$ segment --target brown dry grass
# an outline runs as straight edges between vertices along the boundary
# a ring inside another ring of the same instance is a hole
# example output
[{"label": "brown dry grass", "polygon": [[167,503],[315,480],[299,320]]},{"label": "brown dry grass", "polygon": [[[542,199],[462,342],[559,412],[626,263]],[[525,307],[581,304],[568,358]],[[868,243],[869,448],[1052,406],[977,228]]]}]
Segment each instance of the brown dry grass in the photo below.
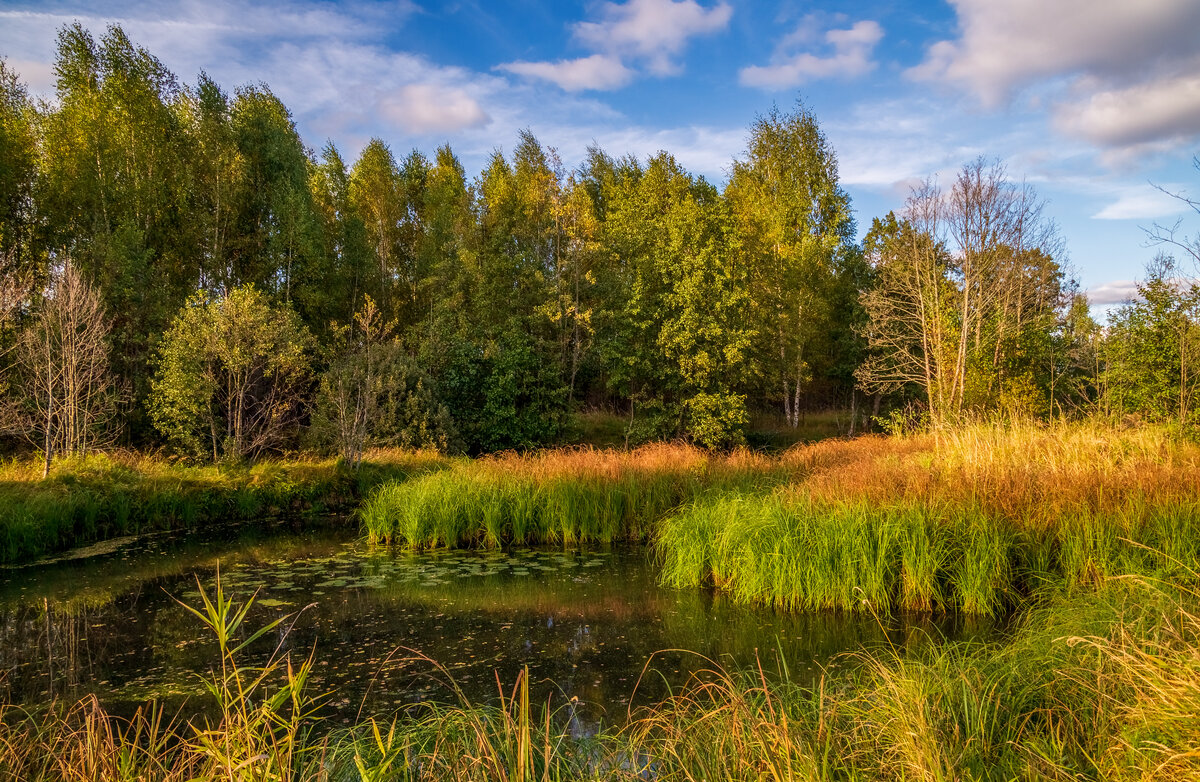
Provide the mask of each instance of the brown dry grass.
[{"label": "brown dry grass", "polygon": [[1011,426],[979,425],[952,432],[901,437],[866,436],[853,440],[829,441],[790,449],[780,459],[793,475],[789,491],[829,502],[862,501],[878,504],[897,502],[972,505],[1007,518],[1031,520],[1058,515],[1069,509],[1111,510],[1133,503],[1157,504],[1200,497],[1200,444],[1177,437],[1167,429],[1149,428],[1122,430],[1098,424],[1065,424],[1050,426]]}]

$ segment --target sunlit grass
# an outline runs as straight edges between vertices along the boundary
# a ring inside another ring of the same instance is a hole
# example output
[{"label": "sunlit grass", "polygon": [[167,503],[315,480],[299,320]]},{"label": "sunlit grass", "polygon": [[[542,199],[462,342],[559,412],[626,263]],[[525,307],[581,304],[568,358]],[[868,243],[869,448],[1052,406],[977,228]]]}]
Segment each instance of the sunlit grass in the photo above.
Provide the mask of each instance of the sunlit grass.
[{"label": "sunlit grass", "polygon": [[510,544],[603,542],[645,539],[663,516],[705,491],[722,488],[764,489],[786,479],[787,472],[777,460],[743,451],[722,455],[679,445],[654,445],[629,451],[559,450],[524,456],[510,454],[456,463],[452,468],[406,481],[383,484],[363,505],[360,514],[369,539],[420,548]]},{"label": "sunlit grass", "polygon": [[165,529],[192,528],[202,523],[259,518],[271,515],[304,514],[353,510],[361,496],[381,482],[439,468],[447,462],[436,454],[380,451],[370,453],[357,471],[330,460],[266,461],[242,467],[188,466],[138,454],[118,453],[57,462],[48,478],[42,479],[39,465],[30,460],[5,462],[0,469],[0,562],[24,562],[45,554],[122,535]]}]

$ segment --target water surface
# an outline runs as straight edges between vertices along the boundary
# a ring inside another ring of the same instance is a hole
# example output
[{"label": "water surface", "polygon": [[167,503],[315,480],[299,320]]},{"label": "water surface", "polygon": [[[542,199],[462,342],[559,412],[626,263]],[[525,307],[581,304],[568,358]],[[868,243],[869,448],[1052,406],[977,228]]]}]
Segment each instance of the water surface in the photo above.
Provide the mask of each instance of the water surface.
[{"label": "water surface", "polygon": [[510,686],[527,666],[536,697],[564,707],[584,732],[625,720],[629,707],[656,701],[714,662],[728,668],[762,666],[768,675],[807,679],[823,667],[848,664],[839,654],[868,647],[929,642],[929,638],[988,635],[989,626],[963,626],[951,618],[850,616],[835,613],[795,614],[736,605],[709,590],[676,590],[659,587],[653,558],[644,548],[518,549],[502,551],[410,553],[363,544],[351,525],[335,520],[302,528],[285,524],[215,527],[197,535],[161,535],[119,542],[40,565],[0,571],[0,696],[29,706],[95,692],[114,711],[127,711],[153,697],[185,710],[202,710],[207,702],[199,677],[215,663],[215,645],[197,620],[177,601],[198,605],[200,588],[211,590],[219,570],[223,588],[241,600],[258,594],[246,624],[254,628],[286,614],[292,617],[252,649],[247,662],[262,663],[278,644],[295,656],[316,656],[311,693],[324,695],[325,711],[336,722],[352,722],[366,715],[385,715],[425,700],[452,702],[457,698],[449,679],[474,703],[494,702],[499,684]]}]

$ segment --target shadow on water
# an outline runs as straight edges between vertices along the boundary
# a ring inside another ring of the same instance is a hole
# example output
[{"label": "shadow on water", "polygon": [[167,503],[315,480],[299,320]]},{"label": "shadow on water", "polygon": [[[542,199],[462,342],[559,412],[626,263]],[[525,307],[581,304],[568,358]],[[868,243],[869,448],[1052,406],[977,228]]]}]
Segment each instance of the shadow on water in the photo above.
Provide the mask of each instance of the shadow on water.
[{"label": "shadow on water", "polygon": [[130,541],[92,555],[0,572],[0,696],[29,706],[93,692],[118,713],[153,697],[189,710],[203,708],[204,692],[198,678],[215,660],[215,647],[194,618],[173,599],[198,603],[196,576],[206,588],[214,582],[219,564],[224,589],[241,600],[258,593],[246,625],[255,628],[283,614],[297,614],[289,634],[263,639],[247,661],[261,663],[278,642],[297,655],[316,654],[312,692],[323,693],[331,721],[348,723],[425,701],[453,702],[453,691],[424,656],[439,663],[474,704],[495,699],[497,682],[512,683],[527,665],[536,698],[567,707],[581,734],[624,720],[631,705],[655,702],[715,661],[729,669],[761,665],[769,672],[781,670],[780,650],[793,680],[810,677],[823,666],[843,665],[839,653],[887,644],[910,645],[942,638],[991,638],[995,626],[951,617],[870,617],[831,613],[791,614],[737,605],[707,590],[674,590],[658,587],[655,566],[644,548],[507,550],[409,553],[365,546],[343,521],[321,525],[230,525],[186,538],[162,535]]}]

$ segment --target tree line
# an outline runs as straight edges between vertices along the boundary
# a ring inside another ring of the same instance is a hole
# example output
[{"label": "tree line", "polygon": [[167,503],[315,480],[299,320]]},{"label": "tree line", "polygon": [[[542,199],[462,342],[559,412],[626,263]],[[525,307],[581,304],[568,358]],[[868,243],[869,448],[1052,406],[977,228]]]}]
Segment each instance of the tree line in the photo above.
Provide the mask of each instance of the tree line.
[{"label": "tree line", "polygon": [[773,110],[755,119],[723,189],[686,170],[666,151],[643,160],[592,148],[574,170],[526,130],[509,153],[498,149],[472,179],[450,147],[399,156],[376,138],[350,163],[330,141],[317,154],[301,140],[288,109],[264,84],[227,91],[204,74],[187,86],[116,26],[97,39],[77,23],[59,32],[54,100],[33,101],[15,73],[0,60],[0,318],[4,395],[0,416],[12,439],[22,435],[49,458],[112,443],[169,448],[198,460],[244,459],[295,447],[328,448],[355,462],[371,446],[427,447],[476,453],[560,443],[576,410],[603,407],[624,417],[627,441],[682,437],[712,448],[741,443],[752,413],[770,412],[795,427],[807,408],[836,405],[888,426],[950,423],[967,415],[1071,416],[1098,411],[1195,422],[1197,288],[1166,255],[1152,266],[1139,296],[1100,328],[1064,265],[1065,250],[1035,190],[984,159],[969,162],[945,191],[931,181],[915,191],[901,212],[876,219],[860,245],[850,199],[839,183],[837,157],[809,109]]}]

